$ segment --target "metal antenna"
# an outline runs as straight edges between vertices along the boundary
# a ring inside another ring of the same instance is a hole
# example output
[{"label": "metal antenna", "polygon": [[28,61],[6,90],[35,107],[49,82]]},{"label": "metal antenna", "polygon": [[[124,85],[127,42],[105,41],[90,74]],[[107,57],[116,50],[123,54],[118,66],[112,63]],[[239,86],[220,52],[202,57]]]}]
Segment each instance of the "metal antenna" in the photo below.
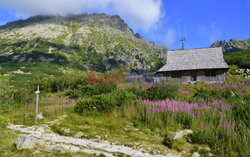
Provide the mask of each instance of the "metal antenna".
[{"label": "metal antenna", "polygon": [[182,48],[180,49],[184,50],[185,48],[184,47],[184,43],[187,39],[186,38],[186,25],[185,28],[185,37],[180,37],[180,34],[179,37],[180,42],[182,42]]}]

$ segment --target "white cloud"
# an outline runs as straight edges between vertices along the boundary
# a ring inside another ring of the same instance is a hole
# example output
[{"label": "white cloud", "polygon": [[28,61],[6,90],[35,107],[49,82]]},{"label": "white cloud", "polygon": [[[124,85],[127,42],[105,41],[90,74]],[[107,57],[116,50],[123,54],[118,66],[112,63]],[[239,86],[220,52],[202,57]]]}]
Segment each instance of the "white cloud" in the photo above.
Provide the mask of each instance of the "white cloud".
[{"label": "white cloud", "polygon": [[203,37],[209,40],[209,42],[214,42],[218,40],[221,36],[222,35],[221,31],[215,22],[213,22],[209,25],[205,26],[206,25],[198,26],[198,34]]},{"label": "white cloud", "polygon": [[157,25],[159,22],[163,14],[161,9],[162,5],[162,0],[0,0],[0,5],[4,8],[10,9],[14,9],[18,13],[29,15],[29,16],[34,15],[42,14],[51,15],[64,15],[73,13],[76,14],[86,12],[102,12],[110,14],[117,14],[124,18],[133,29],[140,29],[147,30]]},{"label": "white cloud", "polygon": [[170,28],[167,32],[165,38],[166,38],[165,41],[167,45],[173,45],[176,40],[176,31]]}]

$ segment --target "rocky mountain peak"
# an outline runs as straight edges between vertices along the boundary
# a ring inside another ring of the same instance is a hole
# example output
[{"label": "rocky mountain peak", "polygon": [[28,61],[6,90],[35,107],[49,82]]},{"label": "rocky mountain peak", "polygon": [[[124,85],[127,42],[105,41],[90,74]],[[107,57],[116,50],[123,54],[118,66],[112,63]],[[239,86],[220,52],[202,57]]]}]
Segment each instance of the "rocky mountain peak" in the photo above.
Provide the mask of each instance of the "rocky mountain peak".
[{"label": "rocky mountain peak", "polygon": [[0,51],[0,63],[3,62],[23,63],[32,64],[39,62],[45,62],[63,65],[67,63],[70,66],[89,71],[107,71],[124,66],[130,71],[140,73],[158,70],[160,66],[165,63],[167,47],[157,45],[153,42],[148,42],[142,36],[130,29],[121,17],[117,15],[110,16],[105,14],[81,14],[79,15],[55,16],[40,15],[31,17],[25,20],[14,21],[0,27],[0,45],[2,48]]},{"label": "rocky mountain peak", "polygon": [[128,26],[124,21],[119,15],[114,15],[110,16],[103,13],[104,14],[99,14],[93,13],[95,14],[85,14],[73,15],[73,14],[65,16],[57,16],[41,15],[33,16],[25,20],[20,20],[12,22],[7,23],[6,25],[0,26],[0,32],[6,30],[11,30],[16,28],[20,28],[36,24],[50,23],[62,25],[68,22],[75,22],[93,26],[101,28],[106,27],[110,27],[120,31],[123,32],[129,36],[133,36],[132,35],[136,38],[141,39],[145,39],[138,34],[139,33],[134,34],[134,31],[130,28]]},{"label": "rocky mountain peak", "polygon": [[223,47],[224,51],[225,54],[235,52],[246,49],[250,49],[250,39],[239,40],[235,39],[230,39],[228,42],[224,40],[220,41],[217,41],[210,46],[213,47]]}]

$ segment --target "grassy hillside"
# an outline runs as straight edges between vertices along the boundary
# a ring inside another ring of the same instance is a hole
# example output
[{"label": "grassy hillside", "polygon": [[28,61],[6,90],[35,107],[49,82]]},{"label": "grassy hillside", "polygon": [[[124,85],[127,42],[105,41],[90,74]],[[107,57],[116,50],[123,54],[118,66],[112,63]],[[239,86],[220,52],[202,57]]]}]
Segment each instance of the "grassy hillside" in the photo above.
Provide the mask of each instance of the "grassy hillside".
[{"label": "grassy hillside", "polygon": [[234,53],[226,54],[224,57],[226,62],[230,65],[237,65],[241,68],[250,68],[250,49],[246,50],[242,50]]},{"label": "grassy hillside", "polygon": [[46,62],[54,63],[63,66],[67,64],[82,70],[103,72],[108,71],[123,65],[130,71],[139,72],[145,72],[154,71],[160,62],[165,58],[164,55],[168,49],[164,46],[160,46],[156,45],[152,42],[148,42],[141,37],[136,36],[133,31],[129,28],[119,16],[111,16],[94,14],[92,15],[76,15],[72,17],[68,17],[40,16],[32,17],[26,20],[12,22],[0,27],[0,67],[2,63],[23,63]]}]

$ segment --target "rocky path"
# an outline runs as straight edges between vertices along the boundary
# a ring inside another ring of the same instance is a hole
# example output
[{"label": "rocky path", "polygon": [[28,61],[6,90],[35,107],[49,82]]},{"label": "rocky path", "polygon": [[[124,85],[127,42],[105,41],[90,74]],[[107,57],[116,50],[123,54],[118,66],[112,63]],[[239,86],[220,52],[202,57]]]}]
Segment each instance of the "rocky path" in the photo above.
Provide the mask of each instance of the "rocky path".
[{"label": "rocky path", "polygon": [[[18,149],[22,149],[22,146],[24,146],[28,144],[34,143],[34,145],[40,145],[44,147],[47,151],[51,151],[54,149],[61,150],[62,153],[66,151],[75,152],[82,152],[90,154],[94,154],[98,155],[103,154],[108,157],[112,157],[117,155],[118,154],[123,154],[132,156],[149,157],[161,157],[165,156],[170,157],[176,157],[181,155],[170,154],[162,155],[152,155],[142,151],[133,149],[129,147],[117,145],[113,144],[108,141],[105,141],[101,140],[98,142],[93,141],[95,140],[86,139],[82,139],[64,136],[54,133],[51,131],[50,124],[56,123],[61,119],[57,119],[57,120],[49,122],[46,123],[39,126],[32,126],[28,127],[21,125],[16,125],[10,124],[7,128],[27,134],[28,135],[20,135],[18,140],[21,144]],[[30,140],[34,142],[26,141]],[[29,137],[31,138],[27,138],[27,136]]]}]

